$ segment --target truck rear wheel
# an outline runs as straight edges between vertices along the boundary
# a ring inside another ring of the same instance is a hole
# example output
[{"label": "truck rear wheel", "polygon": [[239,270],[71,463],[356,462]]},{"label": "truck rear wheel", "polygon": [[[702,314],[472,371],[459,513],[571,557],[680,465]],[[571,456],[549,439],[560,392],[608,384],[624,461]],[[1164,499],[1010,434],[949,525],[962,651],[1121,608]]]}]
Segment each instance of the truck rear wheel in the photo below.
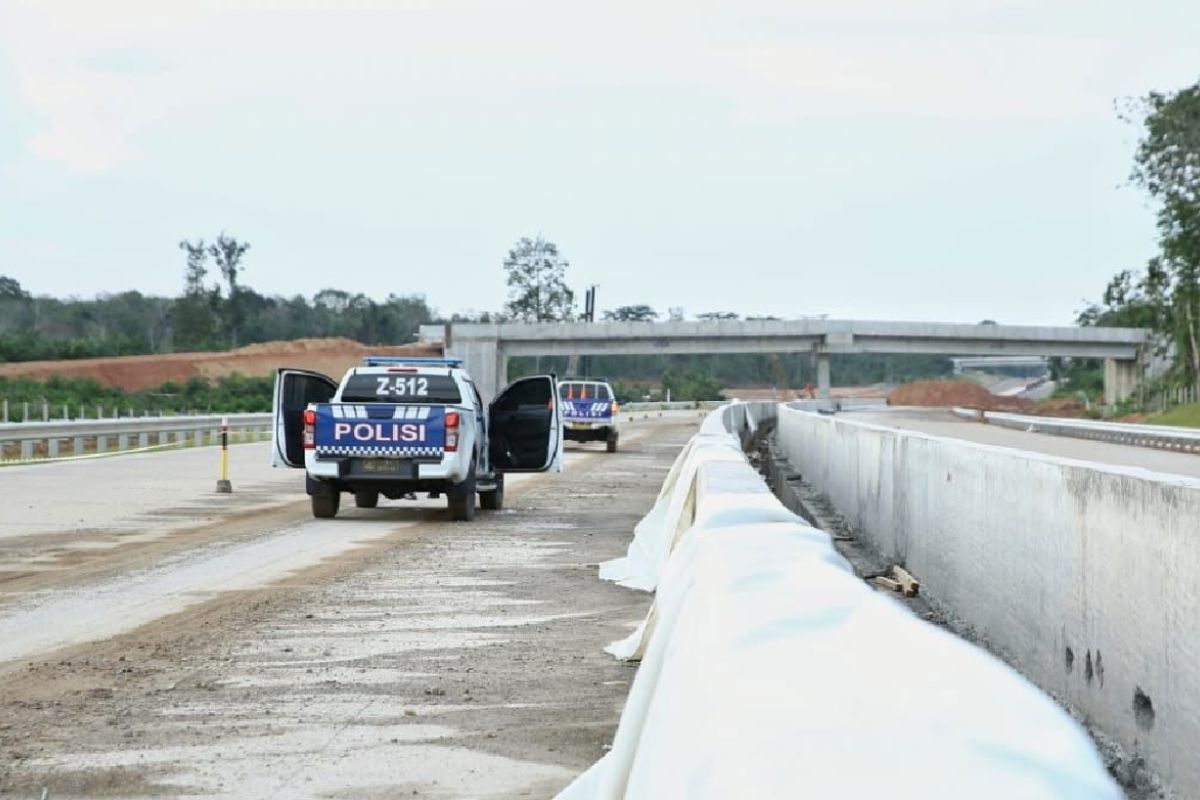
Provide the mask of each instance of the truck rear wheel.
[{"label": "truck rear wheel", "polygon": [[354,492],[355,505],[359,508],[364,508],[368,509],[377,507],[379,499],[379,492],[374,490],[360,490]]},{"label": "truck rear wheel", "polygon": [[504,487],[504,476],[502,473],[495,476],[495,489],[488,491],[481,491],[479,494],[480,505],[483,510],[499,510],[503,507]]},{"label": "truck rear wheel", "polygon": [[474,466],[472,466],[468,476],[462,483],[452,488],[447,494],[450,519],[454,521],[471,521],[475,518],[476,498],[476,484]]},{"label": "truck rear wheel", "polygon": [[619,438],[618,434],[614,432],[610,432],[606,440],[606,452],[610,453],[614,453],[618,452],[618,442]]},{"label": "truck rear wheel", "polygon": [[332,518],[336,516],[340,505],[340,492],[334,491],[326,493],[314,494],[310,495],[311,504],[313,516],[317,518]]}]

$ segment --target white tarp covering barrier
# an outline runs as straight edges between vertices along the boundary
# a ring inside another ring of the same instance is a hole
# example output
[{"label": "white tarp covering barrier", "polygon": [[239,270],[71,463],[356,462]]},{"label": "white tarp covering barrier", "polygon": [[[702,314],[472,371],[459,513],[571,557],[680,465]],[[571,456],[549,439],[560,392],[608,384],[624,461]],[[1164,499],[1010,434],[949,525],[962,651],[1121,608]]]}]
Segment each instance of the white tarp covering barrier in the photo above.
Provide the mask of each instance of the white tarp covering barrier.
[{"label": "white tarp covering barrier", "polygon": [[689,475],[694,506],[691,523],[654,549],[667,548],[653,608],[638,632],[612,648],[642,658],[610,753],[560,794],[561,800],[826,797],[1019,798],[1121,798],[1087,736],[1063,710],[1015,672],[981,650],[917,618],[855,577],[826,534],[802,524],[776,501],[776,517],[766,514],[766,487],[746,462],[700,458],[688,471],[686,462],[710,447],[693,443],[672,472],[678,484]]},{"label": "white tarp covering barrier", "polygon": [[669,473],[653,508],[637,525],[626,556],[600,564],[600,577],[631,588],[653,591],[679,529],[684,519],[693,514],[695,477],[698,466],[703,463],[719,461],[744,463],[738,439],[723,431],[713,434],[699,434],[692,439],[679,455]]}]

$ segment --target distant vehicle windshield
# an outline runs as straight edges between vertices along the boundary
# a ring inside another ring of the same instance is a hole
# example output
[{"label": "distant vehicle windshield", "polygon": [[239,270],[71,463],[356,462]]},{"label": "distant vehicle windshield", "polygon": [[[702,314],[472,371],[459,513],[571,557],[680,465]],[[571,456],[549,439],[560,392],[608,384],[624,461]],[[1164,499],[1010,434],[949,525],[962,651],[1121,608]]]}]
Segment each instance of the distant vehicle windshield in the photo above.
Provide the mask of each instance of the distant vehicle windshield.
[{"label": "distant vehicle windshield", "polygon": [[560,398],[566,400],[611,400],[612,396],[608,385],[604,383],[585,381],[569,381],[560,383],[559,388]]}]

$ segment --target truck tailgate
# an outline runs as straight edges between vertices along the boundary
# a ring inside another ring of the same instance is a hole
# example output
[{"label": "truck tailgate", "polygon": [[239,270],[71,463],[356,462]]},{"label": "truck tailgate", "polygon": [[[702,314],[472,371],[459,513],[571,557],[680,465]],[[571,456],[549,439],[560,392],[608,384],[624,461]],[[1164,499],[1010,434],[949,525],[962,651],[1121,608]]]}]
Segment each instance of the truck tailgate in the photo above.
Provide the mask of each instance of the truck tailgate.
[{"label": "truck tailgate", "polygon": [[606,421],[612,418],[612,401],[586,400],[561,400],[563,418],[569,420]]},{"label": "truck tailgate", "polygon": [[445,406],[435,405],[364,404],[341,404],[320,404],[315,407],[315,448],[317,456],[343,456],[385,458],[440,458],[445,451]]}]

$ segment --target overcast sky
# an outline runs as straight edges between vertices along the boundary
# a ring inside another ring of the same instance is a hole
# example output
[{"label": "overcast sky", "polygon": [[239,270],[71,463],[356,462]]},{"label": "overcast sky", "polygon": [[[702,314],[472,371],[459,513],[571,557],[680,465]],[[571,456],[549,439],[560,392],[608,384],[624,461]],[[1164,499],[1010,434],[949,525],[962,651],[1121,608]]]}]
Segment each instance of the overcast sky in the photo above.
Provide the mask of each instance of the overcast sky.
[{"label": "overcast sky", "polygon": [[1200,4],[1192,0],[637,0],[581,4],[564,0],[380,0],[376,2],[0,0],[0,270],[36,293],[83,296],[129,289],[176,295],[182,284],[181,237],[212,237],[222,229],[252,243],[244,281],[262,293],[309,294],[329,286],[372,295],[422,293],[440,311],[499,308],[504,300],[502,256],[517,237],[544,233],[571,262],[568,278],[577,290],[596,282],[601,309],[632,303],[785,316],[1063,323],[1119,269],[1140,266],[1154,249],[1153,213],[1139,190],[1124,185],[1138,131],[1117,119],[1113,100],[1190,84],[1200,78]]}]

